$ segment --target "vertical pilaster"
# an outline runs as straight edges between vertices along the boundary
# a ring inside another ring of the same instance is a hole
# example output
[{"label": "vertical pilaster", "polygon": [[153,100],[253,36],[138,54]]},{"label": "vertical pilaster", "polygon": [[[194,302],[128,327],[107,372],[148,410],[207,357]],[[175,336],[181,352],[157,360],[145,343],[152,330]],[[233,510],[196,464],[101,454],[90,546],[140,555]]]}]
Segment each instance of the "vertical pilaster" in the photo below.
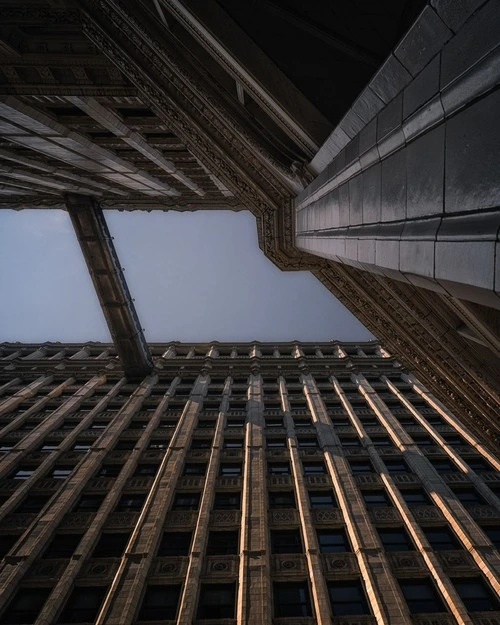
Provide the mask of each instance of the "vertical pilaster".
[{"label": "vertical pilaster", "polygon": [[47,376],[41,376],[21,390],[17,392],[0,404],[0,416],[4,416],[14,411],[24,401],[32,397],[38,393],[38,391],[46,385],[51,383],[53,379],[52,375]]},{"label": "vertical pilaster", "polygon": [[12,386],[16,386],[22,382],[21,378],[17,377],[12,379],[6,383],[0,386],[0,396],[1,396],[9,390]]}]

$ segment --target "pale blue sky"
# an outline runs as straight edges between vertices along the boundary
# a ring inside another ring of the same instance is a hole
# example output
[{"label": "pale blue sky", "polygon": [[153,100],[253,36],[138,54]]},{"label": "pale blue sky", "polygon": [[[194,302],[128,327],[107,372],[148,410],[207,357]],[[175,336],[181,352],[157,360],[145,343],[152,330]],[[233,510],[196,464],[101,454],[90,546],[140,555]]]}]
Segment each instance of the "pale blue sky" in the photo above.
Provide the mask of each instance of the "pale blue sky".
[{"label": "pale blue sky", "polygon": [[[281,272],[258,249],[255,219],[249,212],[214,211],[153,213],[105,211],[106,217],[147,339],[151,341],[248,341],[253,340],[285,341],[289,340],[320,341],[336,338],[343,340],[366,340],[373,337],[313,276],[305,272]],[[69,219],[64,211],[0,210],[0,341],[110,341],[109,334]]]}]

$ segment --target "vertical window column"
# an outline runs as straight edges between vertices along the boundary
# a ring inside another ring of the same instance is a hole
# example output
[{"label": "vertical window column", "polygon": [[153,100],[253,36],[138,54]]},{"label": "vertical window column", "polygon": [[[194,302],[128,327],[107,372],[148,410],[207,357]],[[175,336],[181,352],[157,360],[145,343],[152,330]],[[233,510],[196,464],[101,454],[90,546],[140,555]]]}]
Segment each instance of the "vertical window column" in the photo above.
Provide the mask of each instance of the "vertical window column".
[{"label": "vertical window column", "polygon": [[48,376],[42,376],[31,383],[10,397],[0,404],[0,417],[7,415],[14,411],[24,401],[34,396],[45,386],[53,381],[53,375]]}]

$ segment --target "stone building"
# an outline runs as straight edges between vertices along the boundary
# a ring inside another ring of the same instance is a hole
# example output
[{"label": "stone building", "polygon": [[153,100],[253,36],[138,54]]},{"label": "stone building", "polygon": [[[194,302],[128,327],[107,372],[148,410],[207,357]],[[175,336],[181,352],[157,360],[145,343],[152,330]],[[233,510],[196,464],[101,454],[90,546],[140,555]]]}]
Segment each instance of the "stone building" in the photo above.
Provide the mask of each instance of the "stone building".
[{"label": "stone building", "polygon": [[154,369],[135,383],[126,378],[114,346],[101,344],[2,344],[0,355],[0,621],[3,625],[24,624],[49,625],[77,623],[108,625],[496,625],[500,624],[500,462],[434,395],[376,342],[355,344],[334,342],[319,344],[150,344]]}]

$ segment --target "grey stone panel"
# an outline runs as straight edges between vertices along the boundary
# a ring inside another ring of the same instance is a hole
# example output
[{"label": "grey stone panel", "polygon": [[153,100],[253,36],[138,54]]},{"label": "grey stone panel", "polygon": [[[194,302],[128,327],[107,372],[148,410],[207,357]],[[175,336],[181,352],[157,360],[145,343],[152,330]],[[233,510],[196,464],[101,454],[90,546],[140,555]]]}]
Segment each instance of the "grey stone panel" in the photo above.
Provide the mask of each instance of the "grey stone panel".
[{"label": "grey stone panel", "polygon": [[359,154],[359,135],[355,136],[347,145],[344,150],[345,154],[345,162],[346,166],[351,164],[358,158]]},{"label": "grey stone panel", "polygon": [[406,222],[403,230],[400,251],[400,268],[401,272],[416,274],[427,277],[431,279],[434,277],[434,251],[436,238],[438,229],[441,223],[441,218],[418,220]]},{"label": "grey stone panel", "polygon": [[441,88],[445,87],[499,45],[500,19],[500,12],[497,0],[490,0],[470,19],[451,41],[447,43],[442,52],[441,83]]},{"label": "grey stone panel", "polygon": [[378,223],[381,218],[381,164],[377,163],[363,172],[363,202],[362,209],[363,223]]},{"label": "grey stone panel", "polygon": [[377,140],[379,141],[402,124],[402,93],[401,93],[393,99],[378,115],[377,132]]},{"label": "grey stone panel", "polygon": [[425,134],[409,144],[406,149],[407,153],[407,218],[412,218],[435,214],[443,213],[444,148],[445,144],[445,134],[443,125]]},{"label": "grey stone panel", "polygon": [[495,244],[495,290],[497,293],[500,300],[500,241]]},{"label": "grey stone panel", "polygon": [[431,0],[431,4],[444,22],[450,29],[456,32],[479,7],[485,3],[485,0]]},{"label": "grey stone panel", "polygon": [[410,82],[412,78],[410,74],[407,70],[392,53],[374,76],[370,84],[373,91],[384,103],[388,103]]},{"label": "grey stone panel", "polygon": [[382,162],[382,200],[381,213],[382,221],[402,220],[406,218],[406,154],[405,150],[401,150],[387,158]]},{"label": "grey stone panel", "polygon": [[371,121],[383,107],[384,103],[380,97],[368,86],[364,90],[353,105],[352,110],[365,124]]},{"label": "grey stone panel", "polygon": [[349,187],[347,183],[339,186],[339,202],[340,226],[349,226]]},{"label": "grey stone panel", "polygon": [[499,117],[500,105],[500,90],[497,90],[463,111],[446,122],[446,168],[445,212],[468,211],[498,206],[500,202],[500,129]]},{"label": "grey stone panel", "polygon": [[360,174],[349,180],[349,205],[350,209],[349,216],[349,223],[352,225],[361,224],[363,220],[363,176]]},{"label": "grey stone panel", "polygon": [[410,73],[415,76],[424,68],[439,51],[445,43],[452,37],[452,33],[433,9],[427,5],[395,50],[395,55]]},{"label": "grey stone panel", "polygon": [[373,119],[370,123],[368,123],[360,133],[360,140],[359,145],[360,155],[363,154],[376,145],[377,139],[377,119]]},{"label": "grey stone panel", "polygon": [[403,125],[403,131],[406,141],[410,141],[418,136],[429,130],[440,123],[444,120],[444,111],[441,100],[440,94],[438,94],[412,115],[407,118]]},{"label": "grey stone panel", "polygon": [[405,119],[438,93],[439,89],[440,73],[440,55],[438,54],[432,60],[415,78],[404,90],[403,105],[403,118]]},{"label": "grey stone panel", "polygon": [[495,244],[493,242],[473,241],[456,242],[438,241],[436,245],[435,268],[435,278],[440,281],[455,282],[487,289],[493,289],[494,259]]},{"label": "grey stone panel", "polygon": [[346,134],[351,138],[355,137],[361,130],[366,123],[350,108],[348,112],[345,116],[341,121],[339,125]]}]

